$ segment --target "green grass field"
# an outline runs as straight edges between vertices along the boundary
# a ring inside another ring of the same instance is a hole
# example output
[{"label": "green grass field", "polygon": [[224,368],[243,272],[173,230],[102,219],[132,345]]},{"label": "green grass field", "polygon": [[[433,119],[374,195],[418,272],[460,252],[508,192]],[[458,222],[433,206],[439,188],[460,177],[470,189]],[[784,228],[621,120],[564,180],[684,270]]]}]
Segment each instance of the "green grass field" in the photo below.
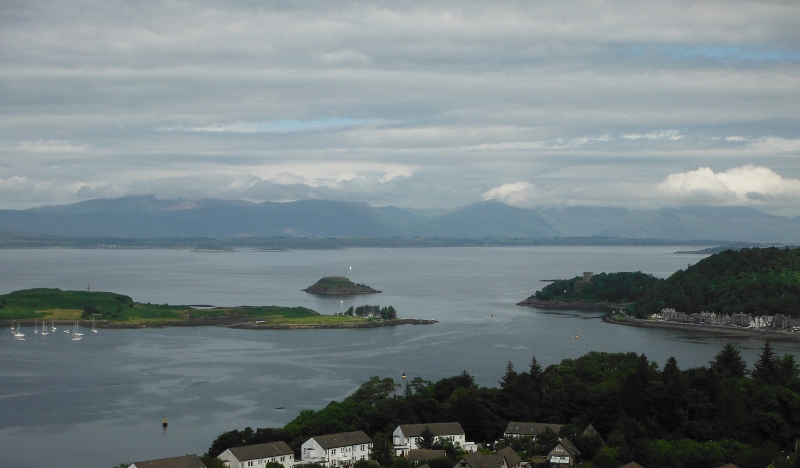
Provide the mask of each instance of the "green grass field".
[{"label": "green grass field", "polygon": [[302,307],[279,307],[275,306],[196,309],[186,306],[147,304],[134,302],[130,297],[114,293],[94,291],[63,291],[59,289],[40,288],[17,291],[0,296],[0,320],[26,320],[30,319],[51,320],[90,320],[94,316],[96,320],[120,323],[178,321],[193,319],[218,318],[255,318],[271,323],[338,323],[353,321],[353,317],[331,316],[323,316],[312,310]]}]

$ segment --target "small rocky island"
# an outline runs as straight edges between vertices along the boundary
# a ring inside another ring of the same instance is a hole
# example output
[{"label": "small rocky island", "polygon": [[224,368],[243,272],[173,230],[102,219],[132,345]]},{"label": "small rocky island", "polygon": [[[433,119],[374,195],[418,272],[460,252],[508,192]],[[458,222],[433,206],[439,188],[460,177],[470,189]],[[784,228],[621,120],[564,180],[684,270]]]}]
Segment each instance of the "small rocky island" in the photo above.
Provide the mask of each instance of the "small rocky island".
[{"label": "small rocky island", "polygon": [[333,277],[323,277],[313,285],[303,290],[308,293],[314,294],[333,295],[346,295],[369,294],[376,294],[382,292],[371,287],[361,284],[354,283],[346,277],[335,276]]}]

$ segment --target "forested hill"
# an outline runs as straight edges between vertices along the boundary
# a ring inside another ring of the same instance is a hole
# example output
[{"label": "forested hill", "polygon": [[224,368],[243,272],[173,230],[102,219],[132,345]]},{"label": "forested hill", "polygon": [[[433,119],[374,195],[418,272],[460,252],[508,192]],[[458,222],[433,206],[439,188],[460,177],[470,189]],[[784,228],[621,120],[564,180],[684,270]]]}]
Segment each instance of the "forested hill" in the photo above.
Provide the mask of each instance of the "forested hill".
[{"label": "forested hill", "polygon": [[[643,355],[595,352],[542,369],[535,358],[518,370],[509,362],[504,372],[498,368],[499,388],[478,387],[467,372],[432,383],[410,375],[407,387],[398,387],[393,379],[373,377],[342,402],[332,402],[321,410],[305,410],[283,428],[244,429],[223,433],[211,444],[207,456],[216,456],[229,447],[284,440],[296,451],[311,436],[362,430],[374,439],[373,457],[382,467],[409,468],[408,461],[391,457],[391,433],[400,424],[447,422],[460,422],[468,440],[490,444],[501,438],[509,420],[564,424],[558,434],[548,432],[536,439],[501,440],[493,449],[508,445],[525,456],[542,455],[554,447],[559,435],[570,439],[582,453],[582,461],[592,461],[592,467],[616,467],[634,460],[646,467],[713,468],[732,462],[741,468],[762,468],[780,455],[786,467],[795,465],[794,442],[800,435],[800,384],[797,364],[792,355],[777,356],[767,342],[751,373],[733,345],[727,345],[715,356],[709,356],[710,366],[682,370],[676,360],[670,357],[661,369]],[[451,468],[459,460],[451,445],[441,446],[452,458],[429,461],[430,468]],[[600,438],[582,432],[591,423],[599,432]]]},{"label": "forested hill", "polygon": [[602,273],[594,275],[589,279],[578,277],[567,280],[557,280],[534,294],[533,298],[540,300],[555,300],[571,302],[598,302],[627,303],[632,302],[641,297],[643,293],[657,286],[664,279],[658,279],[651,275],[638,272],[622,272],[618,273]]},{"label": "forested hill", "polygon": [[640,318],[660,312],[665,307],[688,313],[698,313],[704,311],[729,314],[742,313],[761,316],[781,314],[796,317],[800,316],[800,248],[772,248],[746,248],[739,250],[729,250],[709,256],[684,270],[679,270],[665,280],[639,272],[631,273],[603,273],[595,275],[589,280],[579,277],[568,280],[556,281],[537,292],[529,299],[581,302],[612,302],[629,304],[628,310]]},{"label": "forested hill", "polygon": [[638,317],[660,312],[665,306],[687,313],[697,313],[704,311],[723,313],[746,313],[754,315],[771,315],[780,314],[800,317],[800,248],[747,248],[736,251],[731,250],[710,256],[684,270],[678,271],[636,300],[633,310]]}]

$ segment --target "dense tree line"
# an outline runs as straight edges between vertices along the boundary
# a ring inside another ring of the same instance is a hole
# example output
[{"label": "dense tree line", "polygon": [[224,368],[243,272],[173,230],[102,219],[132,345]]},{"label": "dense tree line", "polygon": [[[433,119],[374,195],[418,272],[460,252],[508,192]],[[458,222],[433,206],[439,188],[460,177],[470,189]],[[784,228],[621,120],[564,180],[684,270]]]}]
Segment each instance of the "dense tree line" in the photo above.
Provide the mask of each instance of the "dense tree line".
[{"label": "dense tree line", "polygon": [[535,299],[548,300],[555,299],[565,301],[599,302],[625,303],[634,301],[641,297],[643,293],[655,287],[664,280],[639,272],[621,272],[619,273],[600,273],[593,276],[590,281],[584,281],[582,277],[577,277],[567,280],[561,280],[555,281],[534,294]]},{"label": "dense tree line", "polygon": [[567,301],[628,303],[630,312],[641,318],[658,312],[667,307],[688,313],[698,313],[702,311],[731,314],[736,313],[745,313],[753,315],[787,315],[795,318],[800,317],[800,248],[773,248],[745,248],[737,251],[729,250],[709,256],[684,270],[679,270],[665,280],[639,272],[605,273],[594,275],[590,282],[585,282],[582,277],[556,281],[534,294],[535,298],[541,300],[553,299]]},{"label": "dense tree line", "polygon": [[[497,388],[478,387],[467,372],[432,383],[415,377],[404,387],[387,378],[373,377],[342,402],[332,402],[321,410],[305,410],[283,428],[245,429],[223,433],[212,444],[207,454],[214,457],[229,447],[284,439],[295,451],[311,436],[362,429],[374,439],[374,459],[383,467],[403,464],[391,457],[391,433],[398,424],[459,421],[469,440],[490,444],[498,440],[527,455],[547,453],[558,434],[545,434],[538,440],[500,440],[509,420],[564,424],[559,435],[569,437],[596,467],[615,466],[634,460],[645,466],[680,467],[715,467],[732,461],[742,468],[765,466],[765,461],[779,461],[778,466],[790,466],[786,460],[800,434],[800,385],[798,365],[791,355],[778,356],[767,342],[754,368],[749,373],[736,347],[727,344],[707,366],[683,370],[672,357],[661,368],[643,355],[594,352],[542,369],[534,357],[521,373],[509,362]],[[599,437],[583,434],[583,429],[590,423],[599,431]]]},{"label": "dense tree line", "polygon": [[730,250],[711,256],[684,270],[679,270],[662,283],[635,301],[634,310],[638,317],[658,312],[666,306],[688,313],[707,311],[721,313],[745,313],[755,315],[771,315],[782,314],[800,318],[800,248],[747,248],[736,251]]},{"label": "dense tree line", "polygon": [[393,306],[386,306],[381,308],[379,305],[364,305],[356,307],[349,307],[347,311],[344,312],[345,315],[351,316],[355,315],[361,317],[372,315],[385,320],[397,318],[397,313]]}]

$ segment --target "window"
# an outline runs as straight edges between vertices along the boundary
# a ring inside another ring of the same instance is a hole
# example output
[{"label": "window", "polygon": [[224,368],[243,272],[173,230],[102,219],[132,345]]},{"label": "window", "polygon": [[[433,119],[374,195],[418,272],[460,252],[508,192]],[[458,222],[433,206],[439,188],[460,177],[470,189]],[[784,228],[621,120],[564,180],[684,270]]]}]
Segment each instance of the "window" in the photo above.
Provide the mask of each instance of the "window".
[{"label": "window", "polygon": [[282,456],[281,459],[282,462],[285,461],[285,456]]}]

